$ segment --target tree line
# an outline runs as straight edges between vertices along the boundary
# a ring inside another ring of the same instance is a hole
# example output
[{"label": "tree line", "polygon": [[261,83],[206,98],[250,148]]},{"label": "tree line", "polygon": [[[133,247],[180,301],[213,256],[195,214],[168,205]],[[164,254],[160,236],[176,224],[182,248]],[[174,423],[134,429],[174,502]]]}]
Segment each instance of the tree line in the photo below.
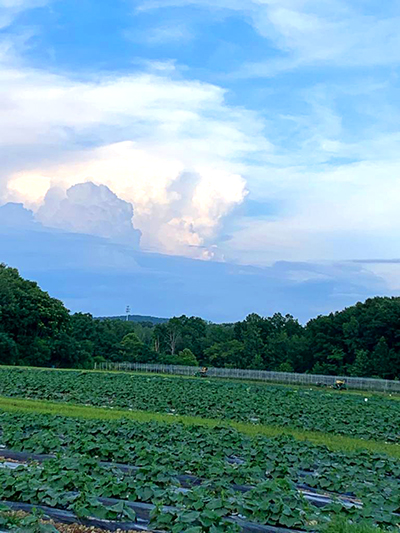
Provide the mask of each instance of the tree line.
[{"label": "tree line", "polygon": [[0,364],[58,367],[92,368],[95,362],[106,361],[195,365],[336,375],[342,375],[396,379],[400,378],[400,298],[380,297],[372,298],[341,311],[318,317],[303,325],[290,315],[273,314],[272,318],[251,314],[241,321],[227,324],[214,324],[197,317],[174,317],[165,323],[155,324],[148,322],[137,323],[118,319],[97,319],[88,314],[80,313],[70,314],[61,301],[51,297],[35,283],[22,278],[17,270],[2,264],[0,268]]}]

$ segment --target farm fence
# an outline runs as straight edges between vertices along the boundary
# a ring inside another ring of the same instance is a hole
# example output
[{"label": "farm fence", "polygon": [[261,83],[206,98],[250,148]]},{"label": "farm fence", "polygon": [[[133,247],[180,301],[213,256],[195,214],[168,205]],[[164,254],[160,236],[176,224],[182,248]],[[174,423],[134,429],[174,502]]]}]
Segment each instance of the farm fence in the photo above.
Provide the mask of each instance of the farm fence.
[{"label": "farm fence", "polygon": [[[347,389],[353,389],[369,391],[374,391],[393,392],[400,393],[400,381],[395,381],[380,379],[356,377],[336,376],[279,372],[256,370],[217,368],[208,368],[207,377],[228,378],[264,381],[285,384],[323,386],[334,386],[337,380],[345,380]],[[199,367],[187,366],[152,364],[124,363],[103,362],[95,364],[95,369],[99,370],[118,371],[132,371],[150,373],[179,375],[188,376],[196,376],[199,372]]]}]

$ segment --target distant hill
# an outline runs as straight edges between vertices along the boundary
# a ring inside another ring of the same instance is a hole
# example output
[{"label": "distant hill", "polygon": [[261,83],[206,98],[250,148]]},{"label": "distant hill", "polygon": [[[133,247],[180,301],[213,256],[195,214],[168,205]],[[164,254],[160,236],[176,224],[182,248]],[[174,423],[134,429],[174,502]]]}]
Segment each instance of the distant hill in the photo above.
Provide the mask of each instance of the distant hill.
[{"label": "distant hill", "polygon": [[[135,315],[129,315],[128,321],[138,323],[150,323],[155,325],[158,324],[162,324],[168,322],[169,319],[165,318],[155,317],[151,316]],[[111,320],[122,320],[126,321],[127,319],[126,314],[121,316],[114,316],[100,317],[96,317],[97,319],[102,320],[110,319]]]}]

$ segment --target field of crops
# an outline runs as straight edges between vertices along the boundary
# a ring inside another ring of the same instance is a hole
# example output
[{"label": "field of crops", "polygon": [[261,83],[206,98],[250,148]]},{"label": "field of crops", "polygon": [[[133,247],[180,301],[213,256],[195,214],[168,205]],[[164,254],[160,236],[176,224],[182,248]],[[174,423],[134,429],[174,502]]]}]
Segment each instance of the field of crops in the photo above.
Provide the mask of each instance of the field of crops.
[{"label": "field of crops", "polygon": [[111,373],[69,372],[46,370],[4,369],[0,370],[0,395],[14,397],[41,399],[80,404],[196,416],[266,424],[282,427],[291,427],[307,430],[321,431],[367,439],[383,440],[387,442],[400,443],[400,401],[377,395],[366,399],[363,395],[283,387],[261,384],[155,376],[150,377],[126,373]]},{"label": "field of crops", "polygon": [[[0,530],[16,530],[7,526],[8,514],[3,518],[4,509],[31,512],[36,509],[57,521],[79,523],[112,531],[163,531],[167,533],[264,533],[323,532],[339,519],[397,532],[400,522],[400,462],[382,453],[338,451],[283,435],[275,437],[250,436],[224,424],[225,419],[325,431],[329,443],[332,433],[391,442],[394,447],[400,440],[400,401],[381,396],[365,398],[360,395],[221,381],[73,371],[69,372],[2,368],[0,372],[0,395],[4,396],[57,401],[61,402],[118,408],[127,412],[118,420],[92,419],[0,409]],[[168,413],[171,423],[139,422],[129,418],[131,409]],[[176,413],[221,419],[216,427],[181,424],[172,416]],[[29,533],[41,530],[24,528]]]},{"label": "field of crops", "polygon": [[98,421],[29,414],[14,414],[2,412],[0,418],[3,466],[0,470],[0,499],[9,502],[46,506],[68,512],[82,518],[92,517],[117,521],[118,525],[128,528],[138,527],[177,532],[256,531],[260,532],[281,531],[294,529],[319,531],[333,515],[342,514],[354,520],[362,518],[389,528],[399,522],[400,488],[400,464],[394,459],[365,452],[349,454],[336,452],[288,437],[270,438],[263,437],[249,438],[232,429],[222,427],[213,429],[154,423],[143,424],[131,421]]}]

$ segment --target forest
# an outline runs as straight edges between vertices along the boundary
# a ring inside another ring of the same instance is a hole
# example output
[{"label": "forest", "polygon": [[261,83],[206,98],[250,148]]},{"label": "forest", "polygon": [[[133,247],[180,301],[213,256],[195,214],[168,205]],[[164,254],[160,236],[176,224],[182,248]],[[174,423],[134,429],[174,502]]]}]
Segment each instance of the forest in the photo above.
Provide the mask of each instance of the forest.
[{"label": "forest", "polygon": [[71,314],[61,301],[51,297],[34,282],[23,279],[16,270],[0,263],[0,364],[69,368],[92,368],[95,362],[114,361],[192,365],[202,365],[218,367],[273,370],[278,371],[399,379],[400,375],[400,297],[375,297],[335,313],[314,318],[303,326],[294,316],[277,313],[270,317],[263,317],[254,313],[235,323],[215,324],[198,317],[181,316],[170,318],[166,323],[134,322],[119,319],[97,319],[86,313]]}]

